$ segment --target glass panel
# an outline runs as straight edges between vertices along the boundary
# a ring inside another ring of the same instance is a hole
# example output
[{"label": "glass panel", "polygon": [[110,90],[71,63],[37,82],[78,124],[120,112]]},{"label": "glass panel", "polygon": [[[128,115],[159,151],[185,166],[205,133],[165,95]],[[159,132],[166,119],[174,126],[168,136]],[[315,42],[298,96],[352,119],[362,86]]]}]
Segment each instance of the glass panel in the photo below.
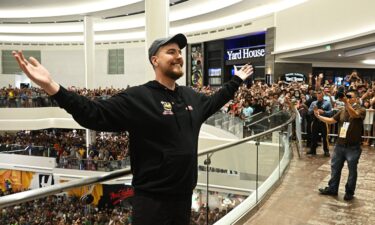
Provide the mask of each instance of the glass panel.
[{"label": "glass panel", "polygon": [[[245,143],[214,153],[210,158],[210,164],[206,166],[207,159],[206,155],[198,157],[198,185],[194,192],[193,203],[192,208],[193,212],[192,216],[192,220],[199,224],[203,224],[207,221],[206,214],[207,206],[208,204],[209,224],[212,224],[236,207],[254,192],[256,188],[256,149],[254,143],[250,142],[251,143]],[[207,177],[209,185],[207,189]],[[251,201],[255,205],[255,199]],[[199,216],[203,214],[205,216]]]},{"label": "glass panel", "polygon": [[[192,223],[204,224],[207,219],[209,225],[221,219],[222,224],[229,224],[238,219],[238,215],[242,215],[255,205],[279,178],[290,161],[291,153],[289,144],[292,132],[292,125],[290,125],[279,134],[277,144],[277,136],[272,138],[259,137],[259,144],[253,140],[220,150],[210,155],[207,161],[207,155],[198,156],[198,183],[193,195]],[[68,202],[69,208],[74,207],[75,211],[88,220],[90,213],[97,215],[101,209],[99,204],[91,206],[82,206],[79,202],[88,201],[85,196],[89,193],[94,193],[94,186],[82,187],[76,191],[81,194],[75,197],[74,203],[69,199],[59,200],[61,194],[28,203],[5,209],[5,212],[21,209],[30,205],[37,205],[37,209],[46,210],[47,205],[51,210],[51,204],[56,201],[60,206]],[[206,121],[220,128],[224,128],[229,132],[234,133],[243,126],[242,122],[226,114],[218,113]],[[120,197],[124,197],[122,203],[111,210],[119,213],[120,218],[129,218],[131,210],[128,199],[132,191],[122,181],[121,188],[125,188],[118,192]],[[119,161],[105,162],[100,160],[96,160],[98,170],[109,168],[108,163],[114,168],[119,165]],[[72,214],[61,215],[40,219],[65,219],[70,224],[74,224]],[[267,122],[267,130],[289,119],[287,114],[283,114],[279,119],[284,121],[276,121],[274,126]],[[80,168],[81,164],[87,166],[84,160],[69,163],[76,168]],[[58,174],[54,180],[54,184],[63,184],[64,180]],[[53,185],[43,178],[43,183],[37,183],[38,187]],[[99,185],[104,193],[115,186],[105,187],[103,183]],[[4,224],[13,223],[13,217],[5,217]],[[129,161],[124,160],[120,164],[127,166]],[[46,175],[37,174],[37,180]],[[67,197],[69,192],[64,192],[63,198]],[[218,140],[218,144],[222,144],[224,140]],[[78,182],[87,182],[87,179],[83,179]],[[22,176],[22,182],[28,176]],[[201,152],[204,146],[199,146]],[[281,168],[277,168],[280,163]]]}]

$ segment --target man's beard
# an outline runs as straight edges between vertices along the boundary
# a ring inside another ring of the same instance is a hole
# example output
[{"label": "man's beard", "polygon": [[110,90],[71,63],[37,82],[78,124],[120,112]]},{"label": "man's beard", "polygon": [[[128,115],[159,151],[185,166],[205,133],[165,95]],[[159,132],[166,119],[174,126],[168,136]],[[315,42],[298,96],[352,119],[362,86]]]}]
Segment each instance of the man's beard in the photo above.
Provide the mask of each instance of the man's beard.
[{"label": "man's beard", "polygon": [[181,70],[178,72],[176,72],[172,70],[169,70],[165,72],[165,75],[170,78],[176,81],[177,80],[183,76],[184,72]]}]

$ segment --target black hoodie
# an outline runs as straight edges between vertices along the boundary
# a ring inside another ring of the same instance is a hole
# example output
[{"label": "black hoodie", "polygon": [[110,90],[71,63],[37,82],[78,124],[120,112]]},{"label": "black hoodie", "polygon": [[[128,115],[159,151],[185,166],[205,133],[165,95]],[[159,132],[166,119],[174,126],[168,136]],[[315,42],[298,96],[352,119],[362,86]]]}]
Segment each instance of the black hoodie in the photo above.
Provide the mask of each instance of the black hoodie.
[{"label": "black hoodie", "polygon": [[58,103],[60,107],[66,109],[80,125],[89,129],[101,131],[129,131],[131,167],[133,175],[132,185],[134,186],[136,194],[147,194],[157,196],[187,197],[191,195],[197,181],[197,151],[199,131],[202,124],[206,119],[217,111],[233,97],[242,81],[239,77],[234,76],[232,80],[226,83],[218,92],[211,96],[207,96],[196,92],[190,88],[176,85],[174,92],[168,89],[156,81],[151,81],[143,85],[133,87],[106,100],[92,101],[75,93],[68,91],[61,86],[59,92],[52,96]]}]

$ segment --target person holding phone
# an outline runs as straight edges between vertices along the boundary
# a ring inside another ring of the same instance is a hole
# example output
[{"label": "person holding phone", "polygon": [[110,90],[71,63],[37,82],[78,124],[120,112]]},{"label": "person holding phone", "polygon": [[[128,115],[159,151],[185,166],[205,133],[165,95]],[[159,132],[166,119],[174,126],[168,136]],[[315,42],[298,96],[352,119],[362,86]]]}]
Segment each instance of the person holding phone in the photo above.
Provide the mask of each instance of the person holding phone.
[{"label": "person holding phone", "polygon": [[184,62],[181,51],[187,44],[187,40],[184,34],[177,34],[171,37],[157,39],[152,43],[148,50],[149,61],[154,69],[155,79],[144,84],[130,88],[106,100],[92,101],[85,97],[69,91],[53,80],[48,70],[39,63],[35,58],[25,59],[22,53],[14,50],[13,54],[21,68],[30,79],[41,87],[82,126],[94,130],[112,132],[129,131],[129,145],[131,168],[133,175],[132,184],[134,188],[133,207],[133,225],[175,224],[182,225],[188,225],[190,221],[192,193],[197,183],[197,150],[200,127],[205,120],[217,111],[232,98],[243,81],[253,74],[253,67],[247,64],[240,69],[235,66],[235,76],[213,95],[209,96],[195,92],[192,88],[177,85],[176,81],[184,75],[183,66]]},{"label": "person holding phone", "polygon": [[349,201],[353,199],[355,193],[357,178],[357,167],[362,150],[361,149],[361,136],[363,128],[363,121],[367,112],[359,103],[358,97],[356,91],[350,91],[343,97],[341,97],[345,105],[345,108],[338,112],[331,118],[323,116],[319,113],[318,109],[314,109],[314,115],[321,121],[328,124],[339,123],[339,136],[335,145],[333,155],[331,161],[331,177],[328,183],[328,186],[324,188],[320,188],[319,191],[322,195],[326,195],[337,196],[338,194],[339,187],[342,169],[345,161],[347,162],[349,173],[345,188],[344,200]]}]

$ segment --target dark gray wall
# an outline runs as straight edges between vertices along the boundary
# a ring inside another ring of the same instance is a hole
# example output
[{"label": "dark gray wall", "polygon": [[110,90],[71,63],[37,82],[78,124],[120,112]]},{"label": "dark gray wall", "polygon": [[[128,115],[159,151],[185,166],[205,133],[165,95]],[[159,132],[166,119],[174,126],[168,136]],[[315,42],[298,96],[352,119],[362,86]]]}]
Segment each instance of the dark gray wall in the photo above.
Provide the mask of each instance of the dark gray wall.
[{"label": "dark gray wall", "polygon": [[310,63],[275,63],[274,78],[274,82],[278,81],[279,77],[286,74],[287,73],[301,73],[305,75],[307,79],[308,74],[312,72],[312,64]]}]

